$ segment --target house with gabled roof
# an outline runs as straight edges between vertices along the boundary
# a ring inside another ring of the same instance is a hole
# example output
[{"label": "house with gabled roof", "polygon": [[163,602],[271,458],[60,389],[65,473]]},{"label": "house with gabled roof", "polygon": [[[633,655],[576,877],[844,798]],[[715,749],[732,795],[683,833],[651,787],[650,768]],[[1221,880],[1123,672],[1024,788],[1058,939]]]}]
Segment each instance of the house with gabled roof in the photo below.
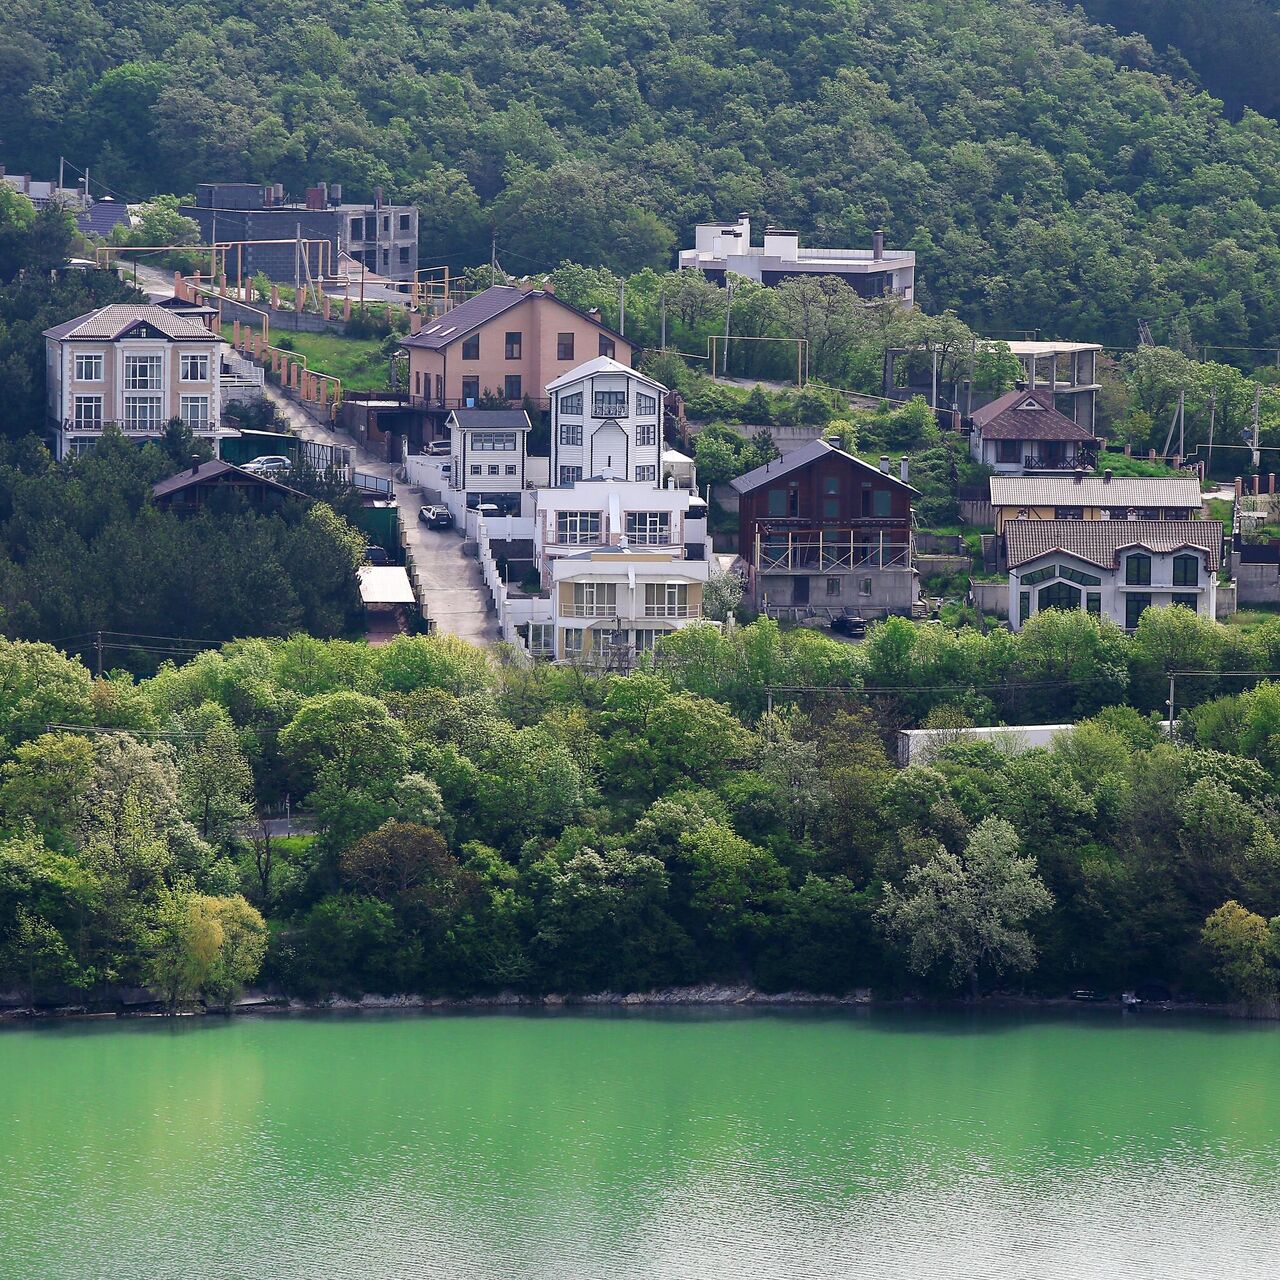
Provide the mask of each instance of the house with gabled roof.
[{"label": "house with gabled roof", "polygon": [[1217,574],[1221,565],[1222,523],[1208,520],[1045,520],[1015,519],[1005,525],[1009,575],[1010,626],[1018,631],[1030,617],[1047,609],[1083,610],[1094,617],[1107,617],[1129,630],[1136,628],[1143,612],[1150,607],[1180,605],[1213,619],[1217,605]]},{"label": "house with gabled roof", "polygon": [[1029,389],[1022,386],[1002,395],[973,413],[971,418],[970,453],[975,460],[992,467],[997,473],[1019,475],[1047,471],[1091,470],[1096,464],[1098,441],[1090,431],[1056,409],[1053,393],[1046,389]]},{"label": "house with gabled roof", "polygon": [[899,477],[889,473],[887,458],[880,470],[821,438],[730,481],[739,501],[739,556],[747,567],[749,599],[759,613],[794,618],[847,614],[867,618],[910,613],[919,598],[918,574],[913,566],[912,501],[918,492],[907,483],[905,459]]},{"label": "house with gabled roof", "polygon": [[540,289],[494,285],[448,311],[425,322],[420,330],[401,340],[409,360],[409,390],[416,405],[442,415],[456,408],[520,407],[526,396],[543,409],[543,388],[585,361],[604,356],[629,366],[632,362],[633,345],[620,333],[605,325],[598,315],[582,311],[557,297],[550,286]]},{"label": "house with gabled roof", "polygon": [[222,338],[199,319],[155,304],[119,303],[103,307],[45,330],[47,407],[56,455],[60,459],[90,447],[112,423],[131,439],[159,439],[170,419],[181,418],[198,437],[214,441],[220,436]]},{"label": "house with gabled roof", "polygon": [[1189,473],[1162,477],[1115,476],[1109,468],[1100,474],[1077,471],[1069,473],[1045,472],[1027,476],[996,475],[989,478],[989,489],[997,536],[1003,534],[1006,524],[1017,519],[1188,520],[1200,513],[1202,502],[1199,480]]}]

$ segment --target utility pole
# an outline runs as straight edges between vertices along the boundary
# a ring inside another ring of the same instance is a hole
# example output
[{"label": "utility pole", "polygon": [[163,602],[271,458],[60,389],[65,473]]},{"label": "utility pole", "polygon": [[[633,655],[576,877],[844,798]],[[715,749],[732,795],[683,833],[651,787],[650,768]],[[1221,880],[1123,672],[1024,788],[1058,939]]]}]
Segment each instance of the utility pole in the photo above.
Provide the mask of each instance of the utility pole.
[{"label": "utility pole", "polygon": [[619,333],[625,337],[625,282],[619,283]]},{"label": "utility pole", "polygon": [[1205,476],[1206,480],[1210,479],[1211,475],[1214,437],[1216,421],[1216,388],[1211,395],[1210,418]]},{"label": "utility pole", "polygon": [[666,310],[665,287],[660,291],[660,349],[665,352],[666,344]]},{"label": "utility pole", "polygon": [[725,344],[722,356],[722,376],[727,376],[727,365],[728,349],[731,327],[731,314],[732,298],[734,286],[731,274],[726,271],[726,307],[724,340]]},{"label": "utility pole", "polygon": [[966,417],[972,417],[972,401],[973,385],[976,369],[976,337],[971,344],[971,348],[966,396]]},{"label": "utility pole", "polygon": [[1255,389],[1255,398],[1253,410],[1252,425],[1251,458],[1253,469],[1257,472],[1260,467],[1259,424],[1261,385]]},{"label": "utility pole", "polygon": [[490,282],[491,286],[496,284],[496,228],[491,228],[491,250],[490,263],[491,277]]},{"label": "utility pole", "polygon": [[930,407],[936,410],[937,406],[938,362],[938,353],[936,347],[931,347],[932,360],[931,393]]},{"label": "utility pole", "polygon": [[59,170],[58,185],[59,193],[64,188],[64,158],[61,154],[59,157]]},{"label": "utility pole", "polygon": [[301,275],[302,271],[301,264],[302,242],[300,221],[295,224],[296,230],[295,257],[294,284],[295,292],[295,307],[296,305],[296,295],[301,287]]},{"label": "utility pole", "polygon": [[95,645],[96,655],[96,663],[97,675],[100,680],[103,676],[103,632],[99,629],[96,633]]},{"label": "utility pole", "polygon": [[1170,672],[1169,681],[1169,696],[1167,702],[1169,722],[1169,736],[1172,741],[1174,736],[1175,714],[1175,675]]}]

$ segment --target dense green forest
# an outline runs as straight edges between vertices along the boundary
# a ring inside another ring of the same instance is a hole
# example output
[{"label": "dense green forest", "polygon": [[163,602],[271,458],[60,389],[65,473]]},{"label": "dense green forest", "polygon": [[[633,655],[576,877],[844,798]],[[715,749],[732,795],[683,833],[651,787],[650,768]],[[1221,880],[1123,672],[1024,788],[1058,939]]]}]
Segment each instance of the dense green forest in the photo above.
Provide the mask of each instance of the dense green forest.
[{"label": "dense green forest", "polygon": [[1274,118],[1280,115],[1280,89],[1273,70],[1280,57],[1280,7],[1275,0],[1083,0],[1082,6],[1093,19],[1113,25],[1121,32],[1139,32],[1173,63],[1184,62],[1210,92],[1222,99],[1236,118],[1247,107]]},{"label": "dense green forest", "polygon": [[[711,980],[839,992],[865,985],[886,993],[1164,986],[1185,996],[1269,995],[1280,976],[1280,846],[1277,842],[1280,685],[1245,688],[1213,671],[1277,665],[1280,622],[1243,635],[1176,608],[1147,611],[1133,637],[1075,612],[1037,614],[1020,633],[977,634],[895,620],[876,625],[861,648],[763,621],[725,633],[699,625],[667,639],[650,669],[625,678],[508,661],[451,638],[402,638],[383,648],[309,638],[239,641],[138,682],[119,672],[102,681],[49,645],[0,641],[0,987],[42,1003],[110,999],[118,988],[145,983],[170,1003],[198,997],[219,1005],[255,976],[295,995],[623,991]],[[1021,755],[958,741],[955,727],[1034,706],[1040,716],[1090,715],[1067,741]],[[929,763],[897,770],[886,750],[900,724],[934,727],[936,753]],[[1181,742],[1168,743],[1154,721],[1171,669],[1210,673],[1180,684]],[[286,799],[313,818],[314,835],[279,837],[254,817]],[[811,687],[766,707],[767,685]]]},{"label": "dense green forest", "polygon": [[61,153],[127,197],[190,189],[203,178],[278,180],[294,191],[322,177],[366,196],[375,184],[422,205],[423,262],[487,260],[491,226],[509,270],[544,270],[566,259],[624,269],[666,264],[695,221],[749,211],[830,243],[863,244],[875,226],[919,252],[924,304],[936,312],[951,307],[994,337],[1028,329],[1133,345],[1139,317],[1150,321],[1158,338],[1263,346],[1280,342],[1280,126],[1251,113],[1230,124],[1220,103],[1171,73],[1146,41],[1090,24],[1079,10],[1025,0],[892,1],[804,0],[784,5],[753,0],[429,4],[395,0],[286,0],[261,11],[233,0],[163,5],[156,0],[14,0],[0,47],[0,97],[5,103],[5,164],[48,173]]}]

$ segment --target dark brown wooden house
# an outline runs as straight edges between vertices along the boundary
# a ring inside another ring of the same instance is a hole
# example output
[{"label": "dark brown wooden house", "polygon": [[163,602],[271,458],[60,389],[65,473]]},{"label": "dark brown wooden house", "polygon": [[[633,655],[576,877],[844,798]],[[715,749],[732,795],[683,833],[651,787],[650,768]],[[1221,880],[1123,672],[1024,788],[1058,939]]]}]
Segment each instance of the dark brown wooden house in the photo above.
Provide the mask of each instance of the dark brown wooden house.
[{"label": "dark brown wooden house", "polygon": [[227,462],[217,459],[200,463],[155,484],[152,490],[153,500],[157,506],[185,510],[198,510],[213,494],[235,491],[243,495],[252,505],[274,509],[293,498],[312,503],[312,497],[266,476],[251,472]]},{"label": "dark brown wooden house", "polygon": [[861,461],[824,440],[817,440],[730,482],[739,496],[739,554],[748,567],[748,594],[758,611],[777,617],[829,616],[842,612],[870,618],[910,612],[919,595],[917,576],[912,566],[912,500],[917,491],[900,478]]}]

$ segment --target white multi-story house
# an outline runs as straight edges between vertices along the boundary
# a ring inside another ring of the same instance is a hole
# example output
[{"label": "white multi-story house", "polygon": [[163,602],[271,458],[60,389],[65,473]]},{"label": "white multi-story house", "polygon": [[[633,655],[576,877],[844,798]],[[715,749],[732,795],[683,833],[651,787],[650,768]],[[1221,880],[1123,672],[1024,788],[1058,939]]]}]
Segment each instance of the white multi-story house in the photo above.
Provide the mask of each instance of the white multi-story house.
[{"label": "white multi-story house", "polygon": [[449,488],[456,493],[465,494],[465,506],[474,508],[483,503],[494,505],[502,512],[518,513],[526,483],[527,435],[531,428],[529,417],[523,409],[488,410],[474,409],[454,409],[445,421],[450,433],[450,457]]},{"label": "white multi-story house", "polygon": [[200,437],[214,442],[221,433],[221,336],[196,320],[155,304],[112,304],[45,331],[48,412],[58,459],[79,453],[96,441],[109,422],[134,439],[159,438],[170,420],[180,418]]},{"label": "white multi-story house", "polygon": [[563,486],[595,477],[627,480],[638,484],[659,485],[662,478],[662,405],[666,387],[609,357],[600,356],[576,367],[547,385],[551,419],[550,483]]},{"label": "white multi-story house", "polygon": [[1015,632],[1033,615],[1048,608],[1083,610],[1092,615],[1109,618],[1130,631],[1136,627],[1144,609],[1154,606],[1183,605],[1210,619],[1216,615],[1217,572],[1221,563],[1222,525],[1212,520],[1037,520],[1024,518],[1006,522],[1004,529],[1008,556],[1010,625]]},{"label": "white multi-story house", "polygon": [[711,566],[712,546],[707,531],[707,506],[695,492],[618,479],[599,479],[538,491],[533,533],[535,563],[544,593],[530,602],[527,642],[535,656],[626,665],[629,656],[651,650],[660,635],[703,618],[703,597]]}]

